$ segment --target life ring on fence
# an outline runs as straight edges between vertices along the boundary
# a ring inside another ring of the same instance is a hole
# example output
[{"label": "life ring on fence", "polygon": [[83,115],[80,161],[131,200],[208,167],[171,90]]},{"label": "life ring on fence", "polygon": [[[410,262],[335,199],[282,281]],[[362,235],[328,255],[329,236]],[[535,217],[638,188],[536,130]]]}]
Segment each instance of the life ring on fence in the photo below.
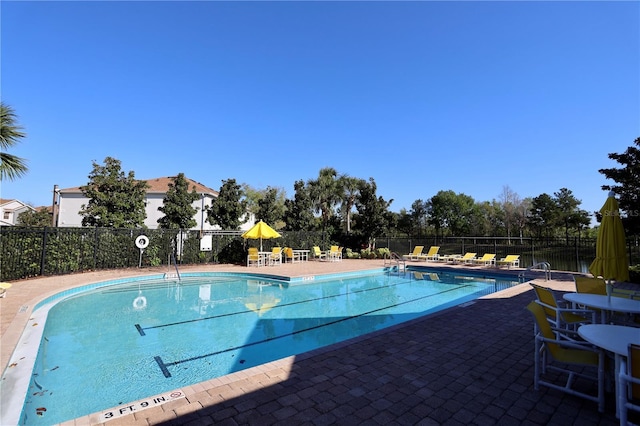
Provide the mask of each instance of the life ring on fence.
[{"label": "life ring on fence", "polygon": [[137,237],[135,241],[136,246],[140,249],[145,249],[149,244],[149,239],[148,237],[144,235],[141,235]]},{"label": "life ring on fence", "polygon": [[138,296],[133,302],[133,308],[136,310],[140,310],[145,309],[147,305],[147,301],[146,297],[142,296]]}]

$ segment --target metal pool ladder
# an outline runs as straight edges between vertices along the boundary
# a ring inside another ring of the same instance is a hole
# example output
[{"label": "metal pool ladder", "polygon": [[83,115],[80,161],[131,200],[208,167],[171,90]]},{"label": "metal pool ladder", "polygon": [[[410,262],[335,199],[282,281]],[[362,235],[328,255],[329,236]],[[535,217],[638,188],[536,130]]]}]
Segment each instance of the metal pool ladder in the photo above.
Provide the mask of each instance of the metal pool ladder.
[{"label": "metal pool ladder", "polygon": [[518,274],[519,282],[525,282],[525,277],[527,272],[535,270],[542,270],[544,274],[545,281],[549,281],[551,278],[551,268],[549,262],[539,262],[527,268],[523,271]]},{"label": "metal pool ladder", "polygon": [[171,272],[166,272],[164,275],[164,279],[176,279],[177,277],[178,282],[182,280],[178,267],[175,256],[173,253],[170,256],[170,258],[169,263],[173,262],[175,269],[175,274]]},{"label": "metal pool ladder", "polygon": [[385,257],[384,262],[384,267],[393,267],[398,272],[406,272],[406,265],[405,260],[396,253],[391,251],[389,258]]}]

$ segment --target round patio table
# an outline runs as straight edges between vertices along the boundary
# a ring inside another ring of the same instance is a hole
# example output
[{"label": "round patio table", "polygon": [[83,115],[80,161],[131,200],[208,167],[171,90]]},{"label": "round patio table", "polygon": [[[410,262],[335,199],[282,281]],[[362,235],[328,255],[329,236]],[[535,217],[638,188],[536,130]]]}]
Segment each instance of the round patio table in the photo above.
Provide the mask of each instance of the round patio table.
[{"label": "round patio table", "polygon": [[[617,312],[633,314],[640,314],[640,300],[636,300],[619,297],[584,293],[567,293],[563,295],[564,299],[572,303],[586,306],[592,308],[598,309],[609,312]],[[601,315],[601,321],[604,325],[607,321],[606,315]]]}]

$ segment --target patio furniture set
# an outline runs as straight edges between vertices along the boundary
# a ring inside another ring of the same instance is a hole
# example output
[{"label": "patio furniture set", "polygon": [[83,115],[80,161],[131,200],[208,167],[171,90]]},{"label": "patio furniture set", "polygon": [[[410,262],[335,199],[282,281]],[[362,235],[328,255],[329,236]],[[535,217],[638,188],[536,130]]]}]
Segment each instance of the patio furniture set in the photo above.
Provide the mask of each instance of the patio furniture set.
[{"label": "patio furniture set", "polygon": [[[640,412],[640,291],[607,291],[604,279],[581,276],[574,276],[577,292],[567,293],[560,298],[550,289],[533,282],[529,284],[534,288],[537,298],[526,307],[534,315],[535,325],[534,386],[536,390],[542,385],[597,402],[600,413],[605,411],[605,392],[615,392],[615,411],[621,425],[628,425],[629,410]],[[575,384],[578,378],[593,380],[597,385],[597,392],[592,392]],[[566,383],[557,382],[560,377],[566,377]],[[612,389],[607,384],[612,381],[616,384]],[[612,358],[614,363],[607,362]]]},{"label": "patio furniture set", "polygon": [[251,247],[248,249],[247,262],[247,266],[254,266],[259,267],[280,265],[287,262],[295,263],[307,261],[309,256],[309,250],[295,249],[288,247],[275,247],[270,251],[260,251],[256,248]]}]

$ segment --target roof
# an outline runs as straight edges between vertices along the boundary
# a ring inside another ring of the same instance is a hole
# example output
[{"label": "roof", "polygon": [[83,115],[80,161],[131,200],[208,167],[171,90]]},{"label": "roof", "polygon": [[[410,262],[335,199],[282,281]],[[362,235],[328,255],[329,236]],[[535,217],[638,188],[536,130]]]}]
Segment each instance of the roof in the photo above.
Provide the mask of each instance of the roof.
[{"label": "roof", "polygon": [[16,204],[20,206],[18,208],[28,207],[32,209],[34,208],[30,206],[29,205],[19,200],[15,199],[0,199],[0,206],[6,206],[6,205],[15,203]]},{"label": "roof", "polygon": [[[168,177],[162,177],[145,180],[149,187],[147,189],[146,193],[156,193],[165,194],[169,189],[169,184],[173,184],[175,176]],[[197,193],[201,193],[210,194],[217,197],[219,192],[189,178],[185,177],[185,178],[189,185],[189,192],[194,187]],[[71,193],[82,192],[80,187],[74,187],[72,188],[60,189],[60,193]]]}]

